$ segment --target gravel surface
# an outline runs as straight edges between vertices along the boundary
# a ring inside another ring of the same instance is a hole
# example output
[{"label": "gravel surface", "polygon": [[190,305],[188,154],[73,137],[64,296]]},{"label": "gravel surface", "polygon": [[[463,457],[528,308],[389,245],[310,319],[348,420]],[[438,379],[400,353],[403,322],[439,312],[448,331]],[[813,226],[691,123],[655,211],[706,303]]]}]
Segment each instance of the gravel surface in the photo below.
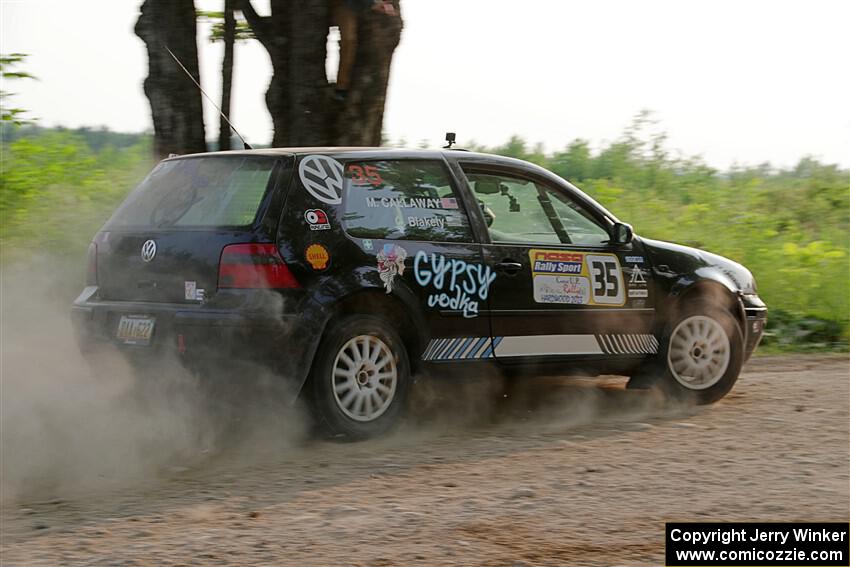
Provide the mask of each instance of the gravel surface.
[{"label": "gravel surface", "polygon": [[117,487],[106,482],[74,491],[44,488],[12,493],[2,502],[0,560],[3,565],[526,565],[662,565],[665,521],[723,521],[850,520],[850,360],[845,356],[760,357],[750,362],[732,393],[713,407],[668,407],[652,393],[624,390],[622,380],[534,381],[499,399],[482,385],[430,383],[418,387],[418,415],[396,433],[384,439],[354,444],[300,439],[289,443],[242,442],[239,435],[190,459],[177,459],[146,478]]}]

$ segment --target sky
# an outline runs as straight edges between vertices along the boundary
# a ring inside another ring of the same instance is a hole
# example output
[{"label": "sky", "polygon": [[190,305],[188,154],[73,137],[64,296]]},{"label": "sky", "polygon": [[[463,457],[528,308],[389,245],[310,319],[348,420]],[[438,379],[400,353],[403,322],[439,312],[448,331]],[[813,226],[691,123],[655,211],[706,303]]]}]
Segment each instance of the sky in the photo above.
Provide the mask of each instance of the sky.
[{"label": "sky", "polygon": [[[731,0],[581,0],[401,0],[405,27],[393,60],[384,128],[392,142],[441,144],[445,131],[457,132],[459,141],[498,146],[516,134],[553,152],[581,137],[597,148],[617,138],[641,108],[651,110],[668,137],[668,149],[685,156],[699,155],[713,167],[769,162],[787,168],[806,155],[850,168],[850,33],[850,1]],[[143,43],[132,32],[141,0],[0,0],[0,53],[29,53],[26,69],[40,80],[7,82],[2,88],[15,93],[14,104],[30,110],[42,126],[106,126],[115,131],[151,130],[150,110],[141,88],[148,62]],[[267,53],[254,41],[237,45],[232,121],[251,143],[270,143],[272,123],[263,99],[271,71]],[[208,27],[198,30],[203,87],[217,101],[220,95],[221,45],[208,42]],[[204,104],[208,140],[217,137],[217,114],[211,104]],[[337,46],[333,34],[329,42],[329,72],[333,74]],[[220,10],[221,0],[197,0],[198,8]],[[259,11],[268,11],[268,0],[254,0]]]}]

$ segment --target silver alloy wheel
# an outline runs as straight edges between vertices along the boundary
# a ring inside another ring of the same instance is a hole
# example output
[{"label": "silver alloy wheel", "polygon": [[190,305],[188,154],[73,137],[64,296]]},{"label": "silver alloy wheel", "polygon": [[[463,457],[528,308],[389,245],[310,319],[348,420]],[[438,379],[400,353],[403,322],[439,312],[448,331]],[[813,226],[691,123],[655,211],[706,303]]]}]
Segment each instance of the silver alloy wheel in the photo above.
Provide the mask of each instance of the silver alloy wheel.
[{"label": "silver alloy wheel", "polygon": [[668,366],[674,378],[684,387],[693,390],[703,390],[715,385],[724,375],[731,360],[731,348],[729,338],[719,322],[707,316],[691,316],[680,322],[671,334],[668,352]]},{"label": "silver alloy wheel", "polygon": [[368,422],[377,419],[388,409],[394,399],[398,378],[398,373],[395,358],[391,350],[379,337],[371,335],[359,335],[346,342],[339,351],[333,364],[332,377],[334,398],[339,408],[348,417],[359,422]]}]

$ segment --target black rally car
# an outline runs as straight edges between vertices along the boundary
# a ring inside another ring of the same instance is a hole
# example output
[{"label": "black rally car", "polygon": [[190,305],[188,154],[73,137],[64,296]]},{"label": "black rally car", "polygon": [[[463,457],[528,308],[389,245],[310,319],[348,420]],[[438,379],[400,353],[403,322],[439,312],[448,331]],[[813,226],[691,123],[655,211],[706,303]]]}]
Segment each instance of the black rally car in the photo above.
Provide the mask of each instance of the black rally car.
[{"label": "black rally car", "polygon": [[398,418],[413,375],[468,373],[491,368],[512,375],[620,373],[631,377],[631,387],[657,386],[706,404],[725,396],[760,339],[767,314],[750,271],[733,261],[699,250],[634,236],[631,228],[574,186],[538,166],[514,159],[455,150],[427,151],[350,148],[303,148],[212,153],[164,159],[129,196],[93,240],[89,252],[87,285],[72,307],[72,319],[84,350],[108,343],[132,355],[175,352],[188,363],[239,358],[264,364],[294,384],[309,401],[317,420],[332,431],[355,437],[378,433]]}]

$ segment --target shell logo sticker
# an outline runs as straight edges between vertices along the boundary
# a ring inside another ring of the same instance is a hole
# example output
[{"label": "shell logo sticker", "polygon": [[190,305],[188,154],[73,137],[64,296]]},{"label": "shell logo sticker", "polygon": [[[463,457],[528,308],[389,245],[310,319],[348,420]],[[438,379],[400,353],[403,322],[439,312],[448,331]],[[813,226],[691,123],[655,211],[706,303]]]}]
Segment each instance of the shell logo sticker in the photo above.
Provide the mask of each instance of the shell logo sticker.
[{"label": "shell logo sticker", "polygon": [[330,259],[330,255],[326,247],[320,244],[311,244],[306,250],[305,255],[307,262],[312,266],[313,270],[320,271],[327,269]]}]

